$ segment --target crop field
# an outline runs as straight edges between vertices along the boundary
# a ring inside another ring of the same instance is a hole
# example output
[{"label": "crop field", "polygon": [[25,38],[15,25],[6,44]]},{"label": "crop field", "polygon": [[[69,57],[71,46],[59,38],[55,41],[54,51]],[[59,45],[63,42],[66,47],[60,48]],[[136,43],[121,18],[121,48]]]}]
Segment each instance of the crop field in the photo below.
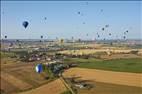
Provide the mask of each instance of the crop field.
[{"label": "crop field", "polygon": [[2,59],[1,60],[1,77],[0,75],[1,81],[2,83],[0,89],[1,87],[1,90],[2,94],[10,94],[15,92],[19,92],[27,90],[38,87],[41,85],[49,82],[49,80],[46,80],[44,76],[44,75],[37,74],[35,71],[35,64],[33,63],[23,63],[19,61],[17,63],[15,59],[14,61],[14,58],[4,58]]},{"label": "crop field", "polygon": [[99,82],[94,82],[93,85],[94,83],[94,87],[88,90],[87,89],[83,90],[82,89],[78,89],[78,94],[141,94],[142,90],[142,88],[138,87],[129,86],[121,85],[112,84]]},{"label": "crop field", "polygon": [[73,50],[69,50],[59,51],[58,53],[69,55],[94,55],[100,53],[106,54],[110,53],[115,54],[123,54],[121,53],[126,54],[131,54],[132,51],[137,50],[138,52],[138,54],[139,52],[141,56],[142,50],[142,49],[133,49],[122,47],[121,48],[117,47],[100,47],[102,48],[92,49],[85,49]]},{"label": "crop field", "polygon": [[65,91],[66,91],[66,87],[64,85],[61,81],[62,80],[58,79],[56,80],[51,82],[38,88],[25,92],[21,93],[18,94],[47,94],[45,93],[52,94],[60,94]]},{"label": "crop field", "polygon": [[[91,84],[93,87],[90,89],[83,89],[77,88],[77,94],[95,94],[93,93],[101,94],[105,94],[103,93],[110,94],[141,94],[142,86],[141,82],[142,74],[141,76],[142,70],[142,59],[141,55],[133,53],[131,53],[132,49],[131,49],[112,47],[108,50],[109,47],[102,47],[98,44],[98,48],[90,49],[86,48],[75,50],[67,50],[50,52],[53,56],[57,53],[61,53],[61,55],[65,55],[66,59],[65,57],[62,62],[65,63],[73,63],[77,64],[77,68],[74,68],[68,69],[63,72],[63,78],[79,77],[79,80],[85,80],[90,82],[85,82]],[[35,66],[39,63],[44,62],[46,61],[33,61],[35,62],[20,61],[20,55],[24,55],[29,54],[24,51],[22,52],[18,51],[16,52],[1,52],[1,77],[0,75],[1,81],[1,93],[4,94],[37,94],[46,92],[50,92],[52,94],[64,94],[68,93],[68,91],[66,87],[63,82],[59,79],[46,79],[47,75],[47,74],[43,73],[39,74],[35,72]],[[91,56],[87,58],[81,57],[82,55],[87,56]],[[113,54],[109,55],[107,54],[107,51],[109,51]],[[139,50],[137,51],[141,53],[141,49],[137,49]],[[73,55],[76,55],[76,57],[70,57]],[[94,45],[89,45],[89,47],[90,47]],[[77,55],[81,55],[78,58]],[[71,56],[68,57],[69,53]]]},{"label": "crop field", "polygon": [[138,73],[142,73],[142,58],[136,58],[118,59],[104,60],[91,58],[89,59],[71,58],[73,59],[66,59],[65,61],[66,63],[70,62],[74,62],[78,64],[78,67],[83,68],[98,69],[106,70],[115,71],[129,72]]},{"label": "crop field", "polygon": [[142,86],[141,81],[142,74],[133,73],[121,72],[106,71],[93,69],[77,68],[73,68],[64,72],[64,74],[63,74],[65,78],[76,78],[76,79],[81,81],[87,84],[91,84],[93,87],[89,89],[77,88],[77,90],[78,94],[96,94],[94,93],[101,94],[141,94],[142,90]]}]

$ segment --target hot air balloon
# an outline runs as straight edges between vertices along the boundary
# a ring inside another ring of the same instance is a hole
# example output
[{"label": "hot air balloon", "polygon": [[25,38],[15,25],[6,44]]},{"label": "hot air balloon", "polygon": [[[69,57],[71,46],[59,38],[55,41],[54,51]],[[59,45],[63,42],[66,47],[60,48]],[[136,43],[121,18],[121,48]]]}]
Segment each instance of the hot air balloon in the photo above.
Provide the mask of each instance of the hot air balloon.
[{"label": "hot air balloon", "polygon": [[111,36],[111,33],[109,33],[109,36]]},{"label": "hot air balloon", "polygon": [[100,36],[101,35],[98,35],[98,39]]},{"label": "hot air balloon", "polygon": [[102,31],[104,31],[104,28],[102,28]]},{"label": "hot air balloon", "polygon": [[109,25],[105,25],[106,28],[110,26]]},{"label": "hot air balloon", "polygon": [[25,21],[21,24],[25,27],[23,28],[27,28],[28,24],[29,24],[28,21]]},{"label": "hot air balloon", "polygon": [[43,71],[43,67],[42,64],[37,64],[35,68],[35,69],[37,73],[41,73]]},{"label": "hot air balloon", "polygon": [[126,37],[127,36],[123,36],[124,40]]},{"label": "hot air balloon", "polygon": [[77,13],[80,14],[80,12]]},{"label": "hot air balloon", "polygon": [[41,40],[43,37],[44,36],[41,36]]},{"label": "hot air balloon", "polygon": [[85,24],[85,22],[82,23]]},{"label": "hot air balloon", "polygon": [[5,36],[5,39],[7,39],[7,36]]},{"label": "hot air balloon", "polygon": [[103,9],[102,9],[99,11],[103,12]]},{"label": "hot air balloon", "polygon": [[44,17],[44,20],[48,19],[46,18],[48,17]]},{"label": "hot air balloon", "polygon": [[126,32],[128,33],[128,29]]}]

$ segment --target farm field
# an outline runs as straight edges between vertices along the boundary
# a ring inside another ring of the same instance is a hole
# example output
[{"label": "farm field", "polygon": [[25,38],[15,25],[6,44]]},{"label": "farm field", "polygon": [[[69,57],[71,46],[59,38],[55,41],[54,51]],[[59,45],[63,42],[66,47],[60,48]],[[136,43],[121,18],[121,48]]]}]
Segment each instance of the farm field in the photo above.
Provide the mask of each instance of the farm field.
[{"label": "farm field", "polygon": [[77,68],[73,68],[71,69],[70,69],[66,71],[65,70],[64,76],[67,77],[65,76],[69,77],[73,76],[77,77],[81,77],[82,79],[91,80],[102,82],[110,83],[115,84],[125,85],[132,86],[142,87],[141,78],[142,80],[142,74],[140,73],[135,73],[119,72],[109,71],[99,70],[93,69]]},{"label": "farm field", "polygon": [[112,59],[106,60],[91,58],[87,59],[75,58],[67,58],[69,59],[65,59],[66,64],[67,63],[72,62],[74,62],[78,64],[78,67],[82,68],[97,69],[108,70],[113,71],[128,72],[138,73],[142,73],[142,58],[131,58],[123,59],[125,58],[121,59]]},{"label": "farm field", "polygon": [[38,88],[25,92],[21,93],[18,94],[60,94],[65,91],[66,91],[66,87],[64,85],[61,81],[62,80],[58,79],[56,80],[51,82]]},{"label": "farm field", "polygon": [[142,90],[142,88],[138,87],[127,86],[123,85],[119,85],[106,83],[98,82],[94,82],[93,85],[94,83],[94,87],[88,90],[85,89],[85,90],[78,89],[78,94],[141,94]]},{"label": "farm field", "polygon": [[70,69],[64,72],[64,74],[63,74],[65,78],[73,78],[71,77],[75,78],[76,77],[78,79],[83,81],[84,80],[89,81],[87,82],[93,84],[93,88],[89,89],[90,90],[84,89],[79,89],[78,87],[78,94],[95,94],[93,93],[102,94],[141,94],[142,90],[142,84],[141,80],[142,78],[142,74],[133,73],[121,72],[106,71],[93,69],[76,68],[71,68],[73,69]]},{"label": "farm field", "polygon": [[69,50],[59,51],[58,53],[70,55],[70,54],[75,55],[86,55],[99,53],[103,52],[106,53],[110,52],[114,54],[115,52],[115,54],[118,53],[127,53],[125,54],[130,53],[132,52],[130,51],[137,50],[138,50],[138,53],[142,53],[142,49],[133,49],[121,47],[122,48],[117,47],[113,48],[113,47],[106,48],[100,47],[102,48],[92,49],[85,49],[73,50]]},{"label": "farm field", "polygon": [[40,0],[38,2],[30,0],[30,2],[27,0],[20,2],[18,0],[14,0],[14,2],[7,0],[2,0],[1,5],[1,23],[0,54],[0,94],[142,94],[142,28],[141,18],[142,2],[138,0],[131,2],[131,0],[125,0],[125,2],[116,0],[107,0],[109,1],[101,0],[83,0],[79,1],[73,0],[61,0],[63,1],[51,0],[48,1]]},{"label": "farm field", "polygon": [[42,74],[37,74],[35,71],[35,67],[36,63],[25,63],[18,61],[17,61],[13,58],[4,58],[2,59],[1,60],[1,77],[0,75],[1,80],[2,84],[1,82],[1,88],[0,86],[1,92],[3,94],[8,94],[24,91],[38,87],[49,82],[50,80],[45,79],[45,75],[44,74],[40,75]]}]

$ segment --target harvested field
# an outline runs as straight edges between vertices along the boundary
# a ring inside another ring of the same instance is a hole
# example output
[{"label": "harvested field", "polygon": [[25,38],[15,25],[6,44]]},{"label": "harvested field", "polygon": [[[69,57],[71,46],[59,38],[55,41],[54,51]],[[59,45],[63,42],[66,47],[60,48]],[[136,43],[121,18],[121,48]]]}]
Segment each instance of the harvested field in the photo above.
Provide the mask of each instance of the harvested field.
[{"label": "harvested field", "polygon": [[107,60],[110,59],[121,59],[126,58],[124,59],[135,58],[142,58],[142,57],[134,54],[111,54],[113,55],[108,56],[110,55],[101,55],[100,58],[103,59]]},{"label": "harvested field", "polygon": [[88,90],[86,89],[78,89],[78,94],[141,94],[142,92],[142,88],[138,87],[129,86],[121,85],[112,84],[99,82],[95,82],[91,84],[94,84],[94,87]]},{"label": "harvested field", "polygon": [[[12,60],[9,64],[9,58],[7,61],[7,64],[2,64],[1,67],[1,80],[2,84],[1,85],[1,89],[3,93],[1,94],[9,94],[13,93],[27,90],[38,87],[48,82],[50,81],[46,79],[45,80],[45,76],[41,74],[36,73],[35,71],[35,67],[36,63],[26,63],[20,62],[14,63],[13,61],[15,60],[11,59]],[[2,62],[4,62],[3,59]]]},{"label": "harvested field", "polygon": [[16,92],[20,90],[18,87],[16,87],[12,84],[5,80],[1,78],[1,87],[0,85],[1,89],[1,94],[10,94],[12,92]]},{"label": "harvested field", "polygon": [[81,79],[85,80],[89,80],[94,81],[108,83],[122,85],[133,86],[138,87],[142,87],[142,74],[138,73],[133,73],[119,72],[107,71],[92,69],[77,68],[74,68],[70,69],[64,72],[66,73],[62,74],[65,76],[63,77],[70,77],[74,76],[81,77]]},{"label": "harvested field", "polygon": [[28,88],[29,88],[33,87],[29,84],[19,79],[15,76],[11,75],[7,73],[1,72],[1,78],[4,79],[5,79],[5,81],[9,82],[9,83],[18,88],[21,90],[23,89],[24,90]]},{"label": "harvested field", "polygon": [[[106,48],[108,49],[104,48],[100,48],[102,49],[88,49],[74,50],[70,50],[60,51],[59,53],[63,54],[67,54],[78,55],[84,55],[93,54],[101,52],[104,52],[109,53],[107,52],[116,53],[114,54],[119,53],[125,53],[125,54],[129,53],[134,50],[138,50],[136,49],[118,49],[120,48],[114,49],[110,49]],[[139,49],[138,52],[141,52],[141,49]]]},{"label": "harvested field", "polygon": [[63,83],[62,83],[60,79],[58,79],[56,80],[51,82],[38,88],[34,89],[33,90],[21,93],[18,94],[59,94],[65,91],[66,89],[66,88]]}]

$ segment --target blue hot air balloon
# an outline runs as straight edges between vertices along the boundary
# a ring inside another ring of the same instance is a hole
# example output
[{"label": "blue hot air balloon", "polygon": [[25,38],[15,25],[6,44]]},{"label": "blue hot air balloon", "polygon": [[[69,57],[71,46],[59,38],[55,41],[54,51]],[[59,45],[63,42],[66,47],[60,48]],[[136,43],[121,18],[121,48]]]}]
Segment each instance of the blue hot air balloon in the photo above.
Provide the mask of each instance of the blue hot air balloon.
[{"label": "blue hot air balloon", "polygon": [[27,28],[28,24],[29,24],[28,21],[24,21],[22,25],[25,27],[23,28]]},{"label": "blue hot air balloon", "polygon": [[42,64],[37,64],[35,68],[37,73],[41,73],[43,70]]}]

